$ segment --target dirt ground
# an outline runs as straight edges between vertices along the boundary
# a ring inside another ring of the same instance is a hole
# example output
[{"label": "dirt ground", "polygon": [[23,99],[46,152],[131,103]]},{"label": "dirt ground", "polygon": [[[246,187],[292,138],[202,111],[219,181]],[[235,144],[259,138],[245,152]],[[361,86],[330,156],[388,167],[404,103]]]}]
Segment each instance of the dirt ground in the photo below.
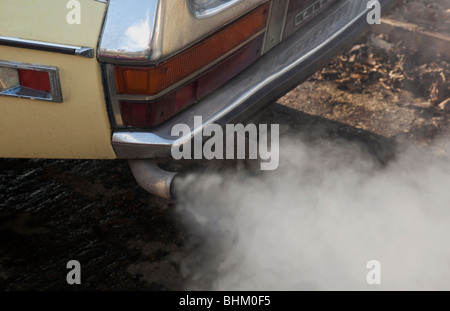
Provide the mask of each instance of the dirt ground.
[{"label": "dirt ground", "polygon": [[[180,267],[183,256],[195,250],[196,240],[175,211],[176,204],[149,195],[137,185],[125,160],[105,161],[0,159],[0,290],[184,290],[185,278]],[[439,154],[449,150],[440,138],[450,137],[450,61],[422,46],[412,46],[405,42],[391,39],[389,35],[369,32],[319,72],[278,101],[254,120],[266,123],[281,123],[283,135],[295,133],[309,138],[357,140],[368,146],[383,161],[388,161],[395,152],[395,144],[404,141],[414,142],[418,146]],[[403,1],[392,10],[389,17],[418,24],[425,29],[449,34],[450,3],[446,0],[436,1]],[[241,164],[236,161],[215,162],[199,161],[189,163],[165,161],[164,166],[171,170],[182,172],[207,169],[232,170]],[[80,261],[82,268],[82,284],[74,287],[66,284],[67,262],[73,259]]]}]

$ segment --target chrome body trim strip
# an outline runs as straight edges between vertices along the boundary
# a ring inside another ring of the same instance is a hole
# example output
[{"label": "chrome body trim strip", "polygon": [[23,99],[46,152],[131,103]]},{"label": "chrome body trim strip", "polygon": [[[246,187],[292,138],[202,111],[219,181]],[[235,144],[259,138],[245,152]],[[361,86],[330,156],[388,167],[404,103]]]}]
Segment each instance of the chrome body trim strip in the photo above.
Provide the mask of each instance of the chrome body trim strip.
[{"label": "chrome body trim strip", "polygon": [[[170,156],[172,146],[179,146],[191,142],[192,137],[203,130],[206,125],[213,123],[224,125],[228,123],[242,122],[289,91],[297,85],[306,79],[325,63],[329,61],[343,48],[355,40],[369,26],[366,17],[370,9],[366,8],[367,0],[343,0],[335,3],[321,13],[313,20],[276,46],[231,81],[203,100],[151,131],[117,131],[113,133],[112,142],[118,158],[142,158],[165,157]],[[177,124],[186,124],[191,127],[191,132],[179,138],[171,135],[172,127]],[[397,0],[380,0],[384,11]],[[203,124],[195,128],[193,116],[202,116]]]},{"label": "chrome body trim strip", "polygon": [[29,49],[51,52],[80,56],[90,58],[94,57],[94,48],[76,46],[61,44],[30,40],[13,37],[0,36],[0,45]]}]

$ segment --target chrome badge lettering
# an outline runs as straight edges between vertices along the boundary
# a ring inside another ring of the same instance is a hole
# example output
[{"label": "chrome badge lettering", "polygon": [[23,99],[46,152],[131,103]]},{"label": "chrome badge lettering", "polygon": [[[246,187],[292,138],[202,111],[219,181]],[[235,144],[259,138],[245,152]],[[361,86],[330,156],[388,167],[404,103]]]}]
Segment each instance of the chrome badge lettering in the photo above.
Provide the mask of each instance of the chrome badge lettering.
[{"label": "chrome badge lettering", "polygon": [[330,0],[318,0],[312,4],[308,7],[296,15],[294,21],[295,26],[296,26],[308,19],[318,11],[330,2],[332,1]]}]

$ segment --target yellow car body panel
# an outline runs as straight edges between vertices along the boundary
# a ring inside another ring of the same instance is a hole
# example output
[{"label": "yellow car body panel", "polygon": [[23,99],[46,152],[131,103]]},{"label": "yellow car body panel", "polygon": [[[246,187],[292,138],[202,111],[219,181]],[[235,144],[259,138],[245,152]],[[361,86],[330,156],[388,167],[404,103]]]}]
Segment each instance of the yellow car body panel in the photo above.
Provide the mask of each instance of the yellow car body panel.
[{"label": "yellow car body panel", "polygon": [[[94,159],[111,159],[117,157],[111,145],[111,129],[105,102],[100,65],[96,58],[90,58],[0,45],[0,61],[17,62],[29,64],[57,67],[59,71],[63,99],[62,103],[50,102],[5,96],[0,96],[0,157]],[[80,0],[81,24],[69,24],[66,19],[71,9],[66,7],[68,1],[54,0],[39,1],[31,0],[2,0],[0,4],[0,36],[5,36],[38,41],[87,47],[96,49],[106,7],[106,4],[92,0]]]}]

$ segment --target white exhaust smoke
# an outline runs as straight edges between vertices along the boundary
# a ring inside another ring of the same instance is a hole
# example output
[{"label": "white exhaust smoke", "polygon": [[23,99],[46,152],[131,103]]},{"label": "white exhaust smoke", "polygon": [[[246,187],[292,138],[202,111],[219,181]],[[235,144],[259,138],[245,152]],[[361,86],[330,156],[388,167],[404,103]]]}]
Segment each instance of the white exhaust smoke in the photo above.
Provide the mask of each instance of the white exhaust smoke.
[{"label": "white exhaust smoke", "polygon": [[[188,281],[185,289],[195,290],[450,290],[450,159],[425,154],[412,146],[383,168],[361,145],[344,142],[327,142],[307,144],[297,139],[285,139],[280,142],[280,167],[274,172],[263,172],[257,178],[248,173],[195,175],[186,176],[182,186],[184,196],[178,207],[199,239],[197,245],[183,263],[183,272]],[[366,267],[372,259],[381,264],[380,285],[369,285],[366,279],[371,270]]]}]

